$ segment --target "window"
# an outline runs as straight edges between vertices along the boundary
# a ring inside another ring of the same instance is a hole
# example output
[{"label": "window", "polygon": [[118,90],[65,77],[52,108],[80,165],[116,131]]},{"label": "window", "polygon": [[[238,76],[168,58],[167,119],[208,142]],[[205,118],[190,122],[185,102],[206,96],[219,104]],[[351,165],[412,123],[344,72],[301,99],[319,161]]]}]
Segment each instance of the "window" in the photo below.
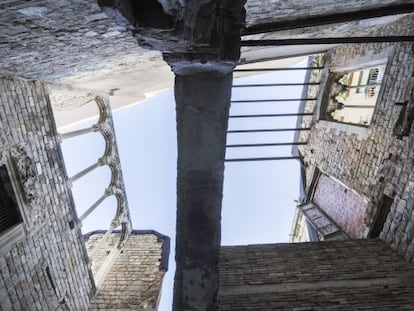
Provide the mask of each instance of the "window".
[{"label": "window", "polygon": [[380,235],[381,231],[382,231],[388,215],[392,204],[394,199],[384,194],[383,195],[380,201],[379,201],[375,217],[374,218],[369,235],[370,238],[378,238]]},{"label": "window", "polygon": [[22,216],[19,206],[19,199],[16,195],[14,184],[11,178],[10,166],[0,163],[0,256],[4,255],[17,242],[24,237],[24,232]]},{"label": "window", "polygon": [[0,166],[0,234],[13,227],[21,222],[21,216],[19,210],[18,205],[14,191],[7,169],[5,165]]},{"label": "window", "polygon": [[321,108],[321,119],[337,122],[353,124],[363,126],[369,126],[371,122],[374,111],[377,101],[386,66],[385,64],[375,65],[376,66],[365,67],[354,70],[339,72],[331,72],[328,78],[327,86],[323,96]]},{"label": "window", "polygon": [[35,164],[31,159],[23,145],[17,145],[0,151],[0,257],[4,254],[25,236],[25,232],[32,231],[37,229],[42,210],[42,206],[36,203],[37,198],[41,196],[36,187],[39,183],[37,176]]}]

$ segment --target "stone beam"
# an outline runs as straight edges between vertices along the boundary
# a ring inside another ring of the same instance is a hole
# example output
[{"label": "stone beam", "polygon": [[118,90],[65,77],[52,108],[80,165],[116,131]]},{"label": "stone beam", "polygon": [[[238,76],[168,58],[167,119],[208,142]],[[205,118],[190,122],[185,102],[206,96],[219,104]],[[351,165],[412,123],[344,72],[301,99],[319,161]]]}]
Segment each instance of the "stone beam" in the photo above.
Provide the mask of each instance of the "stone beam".
[{"label": "stone beam", "polygon": [[242,30],[244,35],[263,33],[307,27],[352,21],[413,12],[414,8],[414,0],[368,0],[364,1],[350,0],[341,2],[334,0],[294,0],[290,1],[272,0],[263,1],[257,0],[249,0],[246,4],[246,29]]},{"label": "stone beam", "polygon": [[161,51],[165,54],[181,55],[186,60],[216,61],[229,60],[238,61],[240,54],[240,33],[244,25],[245,12],[244,7],[245,0],[212,0],[196,1],[186,0],[182,1],[174,0],[97,0],[104,11],[119,24],[130,28],[138,42],[142,46]]}]

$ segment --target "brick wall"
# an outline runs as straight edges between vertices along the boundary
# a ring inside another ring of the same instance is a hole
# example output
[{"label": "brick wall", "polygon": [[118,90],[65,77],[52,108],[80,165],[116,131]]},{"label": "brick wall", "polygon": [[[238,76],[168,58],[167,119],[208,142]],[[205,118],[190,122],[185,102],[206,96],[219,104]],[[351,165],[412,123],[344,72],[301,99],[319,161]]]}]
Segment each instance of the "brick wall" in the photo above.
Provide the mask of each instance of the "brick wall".
[{"label": "brick wall", "polygon": [[[378,44],[341,45],[326,55],[327,70],[320,76],[323,82],[329,68],[347,68],[385,59],[387,63],[385,77],[373,117],[371,125],[367,129],[352,127],[340,127],[335,122],[317,121],[313,129],[309,134],[301,133],[301,140],[310,142],[307,146],[299,148],[305,159],[307,167],[306,173],[308,181],[312,180],[312,175],[315,167],[319,168],[322,172],[334,177],[367,198],[370,204],[364,217],[363,236],[367,236],[377,211],[376,207],[384,193],[395,198],[382,233],[381,238],[385,240],[409,260],[414,260],[414,220],[412,214],[414,207],[414,190],[413,155],[414,137],[413,132],[401,139],[393,135],[393,131],[402,110],[398,104],[406,101],[412,89],[414,66],[413,43],[401,43],[395,44],[385,43]],[[413,35],[413,16],[408,16],[392,27],[386,28],[376,35],[386,35],[390,33],[398,33],[402,35]],[[312,103],[308,103],[306,110],[311,112],[314,108]],[[302,126],[309,126],[313,124],[308,121],[303,121]]]},{"label": "brick wall", "polygon": [[26,80],[19,80],[8,77],[0,77],[0,154],[1,164],[6,165],[11,175],[23,220],[21,224],[12,229],[21,230],[19,235],[7,240],[1,240],[5,233],[0,233],[0,310],[54,310],[67,307],[73,310],[86,310],[91,296],[94,292],[94,285],[88,265],[88,258],[76,217],[72,198],[69,190],[61,153],[56,137],[51,109],[43,83]]},{"label": "brick wall", "polygon": [[220,310],[344,310],[412,310],[414,306],[414,266],[406,262],[380,240],[348,240],[346,241],[331,241],[310,243],[276,244],[222,247],[220,266],[220,288],[219,292]]},{"label": "brick wall", "polygon": [[[158,301],[160,294],[163,277],[168,267],[169,245],[169,238],[153,231],[133,231],[124,244],[122,250],[98,291],[96,296],[89,307],[89,310],[144,310],[148,311],[157,309]],[[101,267],[109,251],[116,245],[119,240],[119,232],[111,235],[106,243],[94,258],[92,268],[95,276]],[[103,236],[103,232],[98,231],[87,235],[87,244],[88,252],[90,252]]]}]

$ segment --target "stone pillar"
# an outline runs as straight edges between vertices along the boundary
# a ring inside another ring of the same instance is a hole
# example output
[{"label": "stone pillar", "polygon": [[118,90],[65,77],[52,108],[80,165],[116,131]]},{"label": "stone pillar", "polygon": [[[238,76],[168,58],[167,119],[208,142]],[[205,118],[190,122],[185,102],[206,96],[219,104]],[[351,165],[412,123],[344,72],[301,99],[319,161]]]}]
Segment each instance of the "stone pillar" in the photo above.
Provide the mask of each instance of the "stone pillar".
[{"label": "stone pillar", "polygon": [[178,150],[176,253],[176,262],[177,266],[175,278],[173,310],[177,311],[190,310],[217,310],[216,298],[218,287],[218,266],[221,232],[221,210],[227,125],[231,94],[233,65],[217,63],[213,64],[188,66],[183,70],[176,70],[175,91],[177,122]]},{"label": "stone pillar", "polygon": [[164,1],[146,0],[147,9],[140,10],[140,2],[135,0],[118,1],[114,0],[100,0],[99,3],[112,13],[115,9],[135,28],[134,35],[140,43],[162,51],[164,58],[172,68],[176,76],[175,90],[177,113],[178,157],[177,178],[177,222],[176,255],[177,268],[175,280],[173,310],[178,311],[192,310],[209,311],[217,310],[216,298],[218,287],[218,258],[220,246],[222,186],[223,179],[227,124],[232,84],[232,71],[240,56],[240,32],[244,25],[245,12],[244,7],[245,0],[220,0],[186,1],[170,0]]}]

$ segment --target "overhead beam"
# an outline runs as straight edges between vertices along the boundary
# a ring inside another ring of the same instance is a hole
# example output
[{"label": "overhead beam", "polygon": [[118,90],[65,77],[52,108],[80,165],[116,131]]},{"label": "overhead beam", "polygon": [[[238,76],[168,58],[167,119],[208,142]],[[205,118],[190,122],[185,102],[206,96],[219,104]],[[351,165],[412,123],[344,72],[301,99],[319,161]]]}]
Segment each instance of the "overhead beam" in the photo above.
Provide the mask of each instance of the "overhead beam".
[{"label": "overhead beam", "polygon": [[281,39],[259,40],[242,40],[241,43],[242,46],[280,46],[303,45],[309,45],[332,44],[339,44],[362,43],[373,43],[396,42],[410,42],[414,41],[414,36],[382,36],[378,37],[372,36],[365,36],[363,37],[349,37],[327,38],[303,38]]},{"label": "overhead beam", "polygon": [[254,162],[261,161],[271,161],[290,160],[301,160],[301,157],[299,156],[287,156],[285,157],[267,157],[249,158],[235,158],[225,159],[225,162],[249,162],[256,161]]},{"label": "overhead beam", "polygon": [[295,86],[302,86],[317,85],[321,84],[318,82],[304,82],[300,83],[276,83],[258,84],[240,84],[231,86],[234,88],[251,87],[277,87],[282,86],[280,87]]},{"label": "overhead beam", "polygon": [[229,118],[254,118],[273,117],[282,117],[301,116],[311,116],[314,114],[312,113],[283,113],[279,114],[262,114],[244,115],[230,115]]},{"label": "overhead beam", "polygon": [[311,16],[307,16],[291,20],[283,20],[275,22],[255,25],[248,27],[242,31],[242,35],[249,35],[262,33],[275,32],[285,30],[296,29],[300,28],[332,24],[359,20],[385,16],[395,15],[405,13],[409,13],[414,11],[414,3],[408,4],[392,4],[380,7],[378,6],[374,8],[362,9],[355,10],[348,12],[334,13],[322,15]]},{"label": "overhead beam", "polygon": [[323,67],[290,67],[288,68],[237,68],[233,71],[236,72],[257,72],[276,71],[289,71],[308,70],[319,70],[325,68]]},{"label": "overhead beam", "polygon": [[309,131],[312,129],[310,128],[279,128],[277,129],[259,129],[241,130],[230,130],[226,132],[229,133],[249,133],[268,132],[278,132],[297,131]]},{"label": "overhead beam", "polygon": [[230,144],[225,146],[228,148],[234,148],[253,147],[263,147],[282,146],[303,145],[305,145],[308,143],[306,142],[285,142],[281,143],[264,143],[246,144]]},{"label": "overhead beam", "polygon": [[241,100],[232,100],[231,103],[245,103],[262,102],[285,102],[304,101],[312,101],[317,99],[315,98],[295,98],[291,99],[259,99]]}]

